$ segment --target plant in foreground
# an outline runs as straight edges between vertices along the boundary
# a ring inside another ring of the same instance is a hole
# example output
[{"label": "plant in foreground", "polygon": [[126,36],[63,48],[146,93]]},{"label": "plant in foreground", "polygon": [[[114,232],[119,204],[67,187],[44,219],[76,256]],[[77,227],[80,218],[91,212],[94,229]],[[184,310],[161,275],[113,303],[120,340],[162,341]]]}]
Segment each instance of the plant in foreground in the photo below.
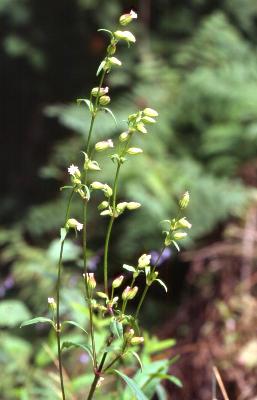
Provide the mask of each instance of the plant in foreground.
[{"label": "plant in foreground", "polygon": [[[161,379],[170,378],[161,368],[150,374],[147,380],[140,386],[133,380],[118,369],[121,361],[126,359],[127,355],[133,355],[141,366],[141,361],[137,351],[145,341],[139,326],[139,315],[148,290],[153,284],[158,283],[167,291],[166,285],[159,277],[158,264],[166,248],[173,245],[179,250],[178,242],[187,236],[186,229],[192,228],[190,224],[182,214],[189,201],[189,195],[187,191],[180,200],[178,216],[171,220],[165,220],[164,240],[162,248],[156,260],[152,263],[150,254],[142,254],[135,265],[123,265],[124,272],[130,273],[132,277],[117,276],[110,285],[108,266],[109,256],[109,244],[114,223],[125,211],[135,211],[142,205],[135,201],[118,201],[118,187],[121,169],[124,163],[131,157],[139,155],[144,151],[140,148],[134,147],[133,140],[136,135],[147,135],[147,127],[156,123],[157,111],[148,107],[129,115],[127,121],[127,130],[119,135],[118,143],[114,144],[111,139],[101,141],[93,145],[92,137],[95,120],[101,112],[107,112],[116,120],[111,110],[106,107],[111,101],[108,87],[104,87],[105,76],[110,73],[113,68],[121,66],[121,61],[115,57],[117,46],[120,42],[126,42],[129,46],[136,41],[135,36],[128,30],[117,30],[113,32],[105,29],[99,29],[110,35],[110,42],[107,47],[105,57],[98,68],[99,86],[92,88],[89,99],[78,99],[79,104],[84,103],[88,107],[91,117],[90,125],[83,155],[83,163],[82,167],[71,164],[68,170],[71,184],[60,189],[66,189],[70,191],[63,226],[60,231],[60,247],[56,291],[56,301],[53,297],[47,298],[52,318],[38,317],[23,323],[22,326],[43,322],[51,324],[56,334],[59,370],[62,399],[66,399],[62,357],[62,349],[74,346],[80,346],[87,351],[91,358],[94,377],[87,396],[88,400],[93,398],[97,389],[101,386],[106,376],[114,374],[123,379],[130,388],[137,399],[146,399],[145,391],[147,385],[157,377]],[[61,321],[60,314],[60,296],[63,252],[67,235],[71,235],[74,231],[76,236],[82,232],[83,261],[84,269],[83,278],[84,296],[87,303],[89,314],[89,333],[75,321]],[[104,247],[103,275],[104,291],[96,291],[97,283],[93,273],[88,272],[87,251],[88,209],[91,198],[97,191],[102,193],[103,199],[98,206],[100,216],[109,218]],[[112,150],[110,157],[115,166],[114,182],[112,186],[94,179],[94,175],[102,170],[99,164],[94,158],[96,153]],[[86,344],[82,345],[77,343],[61,341],[62,327],[66,324],[71,324],[81,329],[86,336]],[[96,345],[95,334],[95,316],[106,320],[109,324],[108,334],[105,347],[98,349]],[[83,211],[81,218],[81,222],[72,217],[71,209],[74,196],[80,196]],[[133,11],[120,17],[120,25],[125,26],[138,16]],[[137,283],[139,275],[143,275],[145,279],[145,286],[139,290]],[[127,308],[128,303],[133,301],[135,305],[135,311],[132,315],[128,313]],[[124,285],[125,279],[129,284]]]}]

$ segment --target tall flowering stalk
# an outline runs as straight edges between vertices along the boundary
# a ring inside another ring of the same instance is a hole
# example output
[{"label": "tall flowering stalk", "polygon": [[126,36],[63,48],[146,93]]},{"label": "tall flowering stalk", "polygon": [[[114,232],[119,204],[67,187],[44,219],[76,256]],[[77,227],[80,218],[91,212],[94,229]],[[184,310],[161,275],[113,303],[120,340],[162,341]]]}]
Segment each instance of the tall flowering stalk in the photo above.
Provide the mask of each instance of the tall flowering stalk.
[{"label": "tall flowering stalk", "polygon": [[[89,313],[89,334],[88,343],[82,347],[87,350],[92,360],[93,366],[94,378],[87,394],[87,400],[93,399],[96,390],[103,382],[106,374],[115,374],[126,382],[138,399],[146,399],[144,392],[145,385],[141,388],[121,371],[113,368],[119,366],[119,362],[128,355],[132,353],[141,364],[139,356],[133,349],[143,345],[144,339],[139,328],[139,315],[149,288],[155,283],[159,284],[167,291],[165,283],[159,278],[158,263],[165,249],[173,244],[179,251],[178,242],[187,236],[186,229],[190,229],[191,225],[182,214],[188,205],[189,197],[188,191],[183,195],[178,204],[179,211],[177,217],[171,220],[165,220],[164,240],[162,249],[155,263],[151,263],[151,254],[142,254],[134,265],[123,264],[123,271],[132,275],[129,285],[124,286],[124,275],[120,275],[110,283],[108,267],[109,249],[114,222],[125,212],[137,210],[142,205],[135,201],[118,201],[118,188],[120,175],[123,165],[130,157],[139,156],[144,150],[133,145],[133,140],[136,135],[146,136],[148,127],[155,124],[158,117],[158,112],[150,107],[137,111],[127,117],[127,130],[120,134],[116,144],[110,139],[92,144],[95,121],[102,111],[107,112],[115,119],[113,113],[107,106],[111,101],[109,89],[105,84],[105,79],[114,67],[120,67],[122,63],[116,56],[117,46],[120,42],[126,42],[129,46],[137,41],[135,37],[130,31],[122,29],[138,17],[133,10],[129,13],[122,15],[119,21],[122,28],[113,32],[105,29],[100,30],[108,33],[110,41],[106,49],[106,55],[98,67],[99,84],[91,90],[89,99],[78,99],[78,103],[87,105],[91,117],[86,142],[83,151],[84,162],[81,168],[73,164],[68,168],[71,184],[62,188],[70,190],[64,221],[64,225],[61,229],[61,236],[56,289],[56,303],[53,297],[48,299],[50,309],[52,314],[52,318],[37,317],[22,324],[27,325],[39,322],[51,323],[56,333],[61,393],[62,399],[66,399],[63,371],[62,347],[82,346],[72,342],[61,342],[62,324],[68,324],[75,325],[87,334],[84,328],[74,321],[61,321],[60,314],[60,299],[63,253],[66,237],[74,231],[77,236],[82,230],[82,238],[84,273],[83,272],[84,293]],[[104,292],[96,291],[97,284],[94,274],[88,272],[87,263],[87,232],[88,228],[87,219],[90,200],[95,192],[102,192],[103,198],[98,207],[101,216],[109,218],[104,246],[103,274]],[[99,164],[93,157],[95,153],[113,151],[110,157],[116,167],[112,186],[91,178],[102,169]],[[95,338],[94,313],[103,319],[110,318],[109,332],[104,352],[97,348]],[[71,216],[72,199],[78,195],[82,203],[82,212],[81,223]],[[136,283],[140,274],[145,276],[145,286],[140,290]],[[127,313],[127,304],[134,301],[136,311],[132,315]],[[110,347],[115,341],[120,347],[113,352]]]}]

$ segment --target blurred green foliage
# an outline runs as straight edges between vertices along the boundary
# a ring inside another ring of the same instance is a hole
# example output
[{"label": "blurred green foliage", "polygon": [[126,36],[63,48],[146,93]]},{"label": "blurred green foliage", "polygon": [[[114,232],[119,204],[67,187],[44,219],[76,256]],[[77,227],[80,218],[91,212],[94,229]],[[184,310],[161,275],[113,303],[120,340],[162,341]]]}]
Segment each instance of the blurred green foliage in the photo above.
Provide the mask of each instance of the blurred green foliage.
[{"label": "blurred green foliage", "polygon": [[[97,121],[96,138],[117,137],[125,126],[123,121],[129,113],[149,104],[160,112],[158,128],[152,128],[149,140],[140,142],[144,149],[144,156],[124,166],[120,200],[135,200],[143,204],[142,209],[128,218],[122,217],[112,241],[113,269],[137,256],[140,251],[158,249],[161,232],[159,221],[176,213],[176,200],[186,188],[192,193],[188,218],[193,224],[191,239],[185,246],[192,246],[229,217],[242,214],[254,193],[240,178],[241,167],[255,160],[257,148],[257,30],[256,26],[257,8],[255,0],[227,0],[216,2],[207,0],[142,2],[132,2],[142,16],[141,22],[137,27],[138,47],[130,53],[129,59],[120,51],[126,68],[110,77],[108,84],[111,88],[112,108],[118,118],[118,128],[108,114]],[[70,163],[79,163],[79,153],[85,142],[89,118],[86,108],[76,106],[75,99],[86,96],[91,87],[95,85],[95,70],[101,56],[105,41],[104,36],[94,33],[99,26],[111,26],[122,10],[131,6],[131,2],[119,1],[72,0],[36,2],[32,0],[0,0],[0,17],[2,32],[1,46],[3,53],[0,69],[3,79],[2,97],[5,120],[3,127],[6,145],[1,147],[2,199],[0,214],[3,227],[0,232],[1,261],[0,354],[0,389],[3,400],[22,399],[58,399],[58,383],[53,362],[55,355],[54,341],[46,328],[18,330],[19,323],[33,314],[46,314],[47,296],[53,294],[55,285],[57,240],[59,229],[63,222],[66,194],[58,192],[58,188],[67,182],[67,168]],[[78,244],[70,242],[66,250],[62,313],[86,325],[87,313],[80,295],[79,281],[81,262]],[[93,253],[101,254],[105,227],[99,228],[99,217],[91,209],[89,241]],[[81,377],[71,380],[71,388],[81,394],[90,377],[83,375],[85,369],[77,351],[66,357],[75,367],[73,372]],[[101,179],[111,182],[113,175],[112,160]],[[73,211],[75,218],[80,211],[78,204],[74,203]],[[68,329],[67,338],[75,336],[76,329]],[[8,286],[6,280],[11,276],[13,284]]]}]

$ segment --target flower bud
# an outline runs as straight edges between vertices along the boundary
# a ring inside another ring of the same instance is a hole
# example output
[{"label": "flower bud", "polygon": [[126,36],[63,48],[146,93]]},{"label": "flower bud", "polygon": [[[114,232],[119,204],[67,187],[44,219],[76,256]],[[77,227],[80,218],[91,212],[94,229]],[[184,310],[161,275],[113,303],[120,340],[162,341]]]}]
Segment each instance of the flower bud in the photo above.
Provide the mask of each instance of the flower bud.
[{"label": "flower bud", "polygon": [[99,190],[103,190],[105,188],[105,184],[102,183],[97,181],[93,181],[95,182],[92,182],[90,186],[91,186],[92,189]]},{"label": "flower bud", "polygon": [[144,123],[148,124],[152,124],[156,123],[156,120],[153,118],[148,116],[144,116],[141,121]]},{"label": "flower bud", "polygon": [[151,108],[145,108],[143,111],[146,116],[151,117],[156,117],[158,116],[158,112],[155,110]]},{"label": "flower bud", "polygon": [[112,211],[108,209],[109,210],[105,210],[100,213],[101,216],[112,216],[113,215]]},{"label": "flower bud", "polygon": [[99,101],[100,105],[105,106],[109,104],[111,100],[111,98],[109,96],[105,95],[101,97],[100,97]]},{"label": "flower bud", "polygon": [[115,57],[109,57],[107,63],[112,66],[112,65],[121,66],[122,64],[120,60]]},{"label": "flower bud", "polygon": [[97,151],[101,151],[105,150],[109,148],[113,148],[114,147],[113,143],[111,139],[107,139],[109,140],[99,142],[95,144],[95,150]]},{"label": "flower bud", "polygon": [[187,233],[185,232],[175,232],[173,236],[175,240],[179,240],[184,239],[187,235]]},{"label": "flower bud", "polygon": [[143,153],[143,150],[139,148],[132,147],[128,149],[127,152],[128,154],[133,155],[137,155]]},{"label": "flower bud", "polygon": [[103,292],[97,292],[97,294],[96,292],[97,296],[103,299],[107,299],[108,301],[108,296]]},{"label": "flower bud", "polygon": [[105,201],[101,202],[98,206],[98,210],[101,211],[105,209],[109,206],[109,202],[108,201]]},{"label": "flower bud", "polygon": [[91,92],[92,96],[96,97],[99,96],[99,97],[103,96],[109,92],[109,88],[106,86],[105,88],[101,87],[102,88],[96,87],[91,90]]},{"label": "flower bud", "polygon": [[101,169],[99,165],[96,161],[89,160],[86,164],[86,168],[84,168],[92,171],[97,171],[101,170]]},{"label": "flower bud", "polygon": [[83,224],[79,223],[76,219],[72,218],[70,220],[69,218],[67,222],[66,223],[66,227],[67,229],[71,228],[76,230],[79,231],[83,229]]},{"label": "flower bud", "polygon": [[121,15],[121,17],[119,19],[119,23],[123,26],[125,26],[129,24],[133,19],[137,19],[137,14],[132,10],[131,9],[130,13],[125,14]]},{"label": "flower bud", "polygon": [[115,288],[116,288],[120,287],[123,281],[124,277],[125,276],[121,275],[115,279],[114,280],[112,283],[112,287]]},{"label": "flower bud", "polygon": [[119,40],[124,40],[128,42],[129,43],[135,43],[136,41],[136,39],[134,35],[129,31],[123,31],[117,30],[119,31],[115,31],[114,34],[115,38]]},{"label": "flower bud", "polygon": [[111,56],[115,54],[116,50],[116,45],[114,44],[110,44],[107,48],[108,55],[109,55]]},{"label": "flower bud", "polygon": [[145,268],[145,267],[150,265],[151,257],[151,255],[143,254],[138,260],[138,267],[141,268]]},{"label": "flower bud", "polygon": [[129,210],[133,210],[137,209],[141,207],[141,204],[137,202],[128,202],[127,205],[127,209]]},{"label": "flower bud", "polygon": [[97,381],[96,387],[97,389],[100,388],[105,378],[101,376],[100,376],[98,380]]},{"label": "flower bud", "polygon": [[147,129],[145,127],[143,122],[139,122],[136,126],[136,130],[139,132],[143,133],[143,134],[147,133]]},{"label": "flower bud", "polygon": [[95,289],[96,285],[95,276],[94,278],[94,273],[87,273],[86,275],[86,279],[89,289]]},{"label": "flower bud", "polygon": [[117,212],[120,213],[124,211],[127,206],[128,203],[126,202],[120,202],[122,203],[118,203],[116,207]]},{"label": "flower bud", "polygon": [[127,300],[131,300],[136,296],[138,289],[138,287],[136,286],[132,288],[128,286],[127,286],[123,292],[122,294],[122,298],[125,302]]},{"label": "flower bud", "polygon": [[189,204],[190,196],[188,191],[186,191],[182,197],[179,202],[179,205],[181,209],[185,209],[188,205]]},{"label": "flower bud", "polygon": [[144,338],[142,337],[133,337],[130,341],[131,345],[135,345],[142,344],[144,342]]},{"label": "flower bud", "polygon": [[177,221],[175,225],[176,229],[185,228],[186,228],[190,229],[192,226],[192,225],[185,217],[183,218],[182,218],[178,221]]},{"label": "flower bud", "polygon": [[119,137],[119,140],[122,142],[124,142],[128,140],[129,136],[129,132],[126,131],[126,132],[121,133]]},{"label": "flower bud", "polygon": [[124,333],[125,340],[126,338],[129,342],[130,340],[134,335],[135,331],[134,333],[134,329],[130,328],[132,329],[130,329]]}]

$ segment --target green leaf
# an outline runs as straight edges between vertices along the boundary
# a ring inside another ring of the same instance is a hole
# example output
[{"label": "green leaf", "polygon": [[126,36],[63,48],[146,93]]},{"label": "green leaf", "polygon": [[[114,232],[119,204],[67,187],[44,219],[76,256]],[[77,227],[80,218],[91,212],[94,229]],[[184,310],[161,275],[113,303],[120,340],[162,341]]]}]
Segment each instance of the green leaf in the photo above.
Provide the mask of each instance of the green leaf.
[{"label": "green leaf", "polygon": [[118,125],[117,120],[114,114],[111,110],[112,109],[110,109],[106,107],[105,107],[102,109],[109,113],[114,120],[116,125],[117,127]]},{"label": "green leaf", "polygon": [[65,239],[67,234],[67,229],[63,227],[63,228],[60,229],[60,233],[61,241],[62,243]]},{"label": "green leaf", "polygon": [[31,315],[29,311],[22,301],[14,300],[1,300],[0,305],[0,326],[13,327],[17,326],[19,324],[23,321],[31,317]]},{"label": "green leaf", "polygon": [[123,327],[122,323],[118,321],[114,318],[113,318],[110,325],[110,329],[113,334],[116,338],[122,338],[123,336]]},{"label": "green leaf", "polygon": [[168,289],[165,283],[160,279],[155,279],[155,281],[157,281],[165,290],[167,294],[168,290]]},{"label": "green leaf", "polygon": [[66,320],[68,321],[64,321],[63,324],[67,324],[78,327],[80,329],[86,333],[87,335],[88,333],[80,324],[76,322],[71,320]]},{"label": "green leaf", "polygon": [[129,353],[133,355],[137,360],[140,366],[141,371],[143,371],[143,365],[141,360],[138,354],[134,351],[129,351]]},{"label": "green leaf", "polygon": [[123,268],[128,271],[131,272],[135,272],[136,270],[134,267],[126,264],[123,264]]},{"label": "green leaf", "polygon": [[105,60],[103,60],[100,64],[97,71],[96,76],[98,76],[103,68],[105,64]]},{"label": "green leaf", "polygon": [[79,98],[81,99],[77,99],[77,102],[80,106],[81,102],[84,102],[87,106],[89,109],[89,110],[91,114],[94,110],[94,107],[91,101],[87,99],[85,99]]},{"label": "green leaf", "polygon": [[117,370],[114,370],[115,373],[122,378],[131,390],[136,397],[137,400],[148,400],[144,393],[142,391],[133,379],[129,378],[128,376],[121,372]]},{"label": "green leaf", "polygon": [[20,326],[20,328],[25,327],[23,326],[33,325],[39,323],[48,323],[52,325],[53,327],[54,325],[53,321],[49,318],[43,317],[37,317],[32,319],[31,319],[22,323]]},{"label": "green leaf", "polygon": [[158,399],[159,400],[168,400],[167,392],[166,391],[162,385],[160,384],[159,383],[156,387],[156,392]]},{"label": "green leaf", "polygon": [[62,343],[62,349],[66,348],[69,349],[70,347],[74,347],[83,349],[84,351],[88,353],[92,361],[94,361],[93,358],[93,354],[91,346],[77,343],[70,341],[66,341]]},{"label": "green leaf", "polygon": [[154,377],[157,377],[161,379],[162,380],[168,380],[173,383],[177,386],[181,388],[183,387],[183,385],[180,379],[172,375],[164,374],[155,374]]}]

